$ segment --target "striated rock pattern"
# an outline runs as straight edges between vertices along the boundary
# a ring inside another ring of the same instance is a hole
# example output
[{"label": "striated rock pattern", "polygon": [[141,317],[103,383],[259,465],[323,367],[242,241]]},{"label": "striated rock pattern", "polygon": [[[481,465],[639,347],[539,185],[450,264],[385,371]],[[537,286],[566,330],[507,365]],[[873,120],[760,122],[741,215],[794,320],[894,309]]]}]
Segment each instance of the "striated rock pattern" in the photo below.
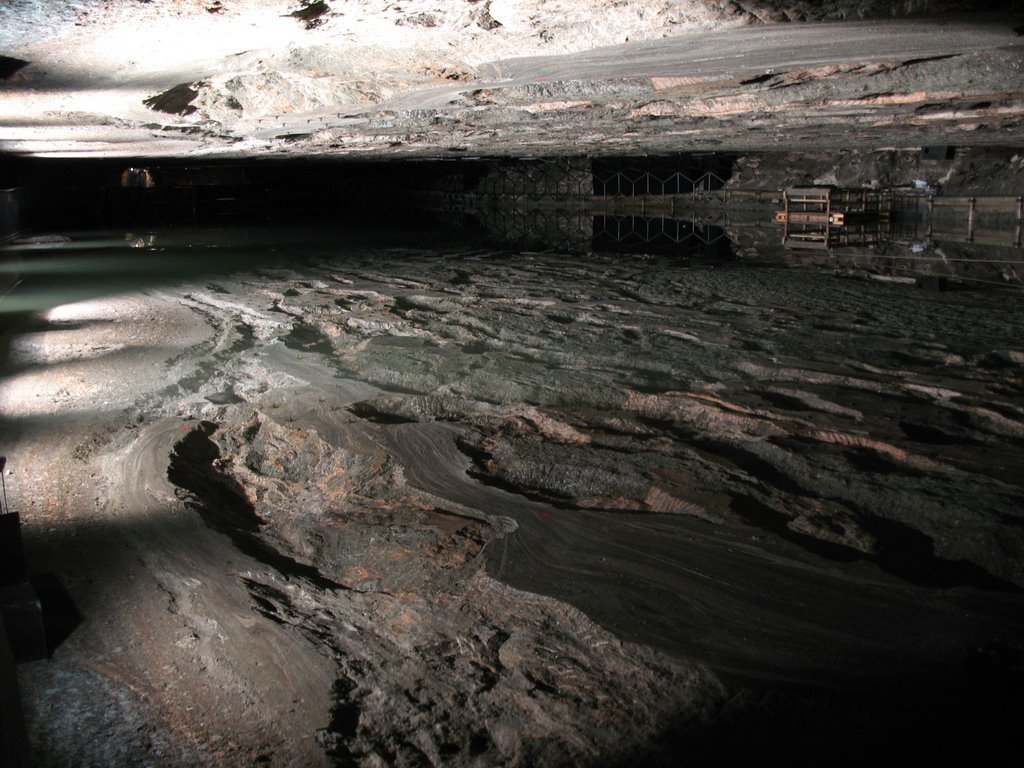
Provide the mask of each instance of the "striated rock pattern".
[{"label": "striated rock pattern", "polygon": [[318,425],[331,442],[291,415],[283,425],[247,406],[231,406],[222,429],[203,421],[178,443],[171,461],[170,479],[193,492],[206,523],[230,536],[241,550],[271,565],[275,571],[242,575],[257,612],[303,635],[337,664],[332,719],[317,731],[317,742],[338,765],[433,764],[569,764],[615,758],[645,747],[669,721],[683,723],[678,738],[704,724],[725,699],[725,688],[708,669],[670,659],[649,648],[623,642],[593,624],[583,613],[555,600],[505,587],[483,574],[480,555],[484,544],[515,529],[510,520],[450,503],[407,486],[399,463],[383,449],[379,426],[356,421]]},{"label": "striated rock pattern", "polygon": [[[240,574],[256,612],[305,637],[336,666],[332,721],[318,726],[318,743],[338,764],[628,764],[635,749],[670,763],[668,742],[706,747],[707,727],[730,729],[725,713],[734,708],[764,726],[758,695],[733,688],[778,683],[878,692],[939,690],[972,646],[991,658],[1024,639],[1021,619],[1024,420],[1018,306],[1006,296],[961,290],[942,293],[785,270],[696,266],[656,258],[461,251],[445,255],[412,249],[336,253],[323,245],[303,262],[189,287],[181,302],[219,330],[219,340],[197,370],[161,395],[193,426],[175,447],[168,475],[208,524],[269,568]],[[811,731],[834,728],[849,714],[823,710]],[[774,738],[801,740],[790,721]]]},{"label": "striated rock pattern", "polygon": [[[688,514],[706,519],[774,517],[793,530],[871,554],[886,545],[876,521],[917,530],[931,542],[939,559],[969,562],[999,578],[1022,586],[1020,452],[1015,448],[1024,434],[1019,389],[1021,380],[1010,305],[967,292],[938,295],[799,274],[718,270],[673,270],[661,262],[594,260],[586,265],[529,255],[499,260],[417,263],[407,279],[350,266],[360,286],[332,267],[325,267],[325,280],[267,298],[271,307],[296,319],[288,339],[299,349],[323,349],[340,374],[405,394],[380,395],[353,403],[348,413],[377,422],[445,422],[462,426],[457,443],[473,460],[473,473],[529,496],[577,508]],[[281,439],[281,427],[249,416],[253,455],[232,471],[253,502],[257,477],[261,503],[273,510],[283,492],[273,484],[312,475],[320,493],[368,508],[387,496],[398,471],[387,458],[350,445],[344,457],[325,458],[307,437],[293,463],[264,466],[260,447]],[[397,266],[417,261],[415,255],[388,257]],[[517,274],[514,286],[503,282],[506,269]]]}]

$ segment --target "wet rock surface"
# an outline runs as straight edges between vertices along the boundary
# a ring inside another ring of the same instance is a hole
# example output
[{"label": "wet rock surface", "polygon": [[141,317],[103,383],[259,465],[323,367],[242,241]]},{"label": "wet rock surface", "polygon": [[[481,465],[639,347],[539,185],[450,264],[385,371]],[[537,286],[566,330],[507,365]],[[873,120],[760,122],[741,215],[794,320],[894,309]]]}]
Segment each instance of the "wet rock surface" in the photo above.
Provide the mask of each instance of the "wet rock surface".
[{"label": "wet rock surface", "polygon": [[[872,555],[885,548],[884,534],[867,532],[879,520],[918,530],[933,543],[938,560],[964,561],[1018,586],[1019,457],[1013,447],[1022,435],[1016,365],[994,365],[995,356],[1012,362],[1014,349],[1008,303],[985,312],[968,328],[945,328],[980,307],[978,295],[939,296],[795,273],[730,269],[667,270],[664,262],[596,260],[586,266],[550,257],[499,257],[437,268],[435,279],[403,279],[387,293],[379,289],[391,276],[364,274],[361,287],[346,288],[330,273],[323,284],[274,303],[329,341],[339,373],[410,394],[373,397],[353,404],[348,412],[376,422],[446,422],[464,427],[456,442],[472,459],[476,475],[530,496],[578,508],[689,514],[711,520],[742,517],[737,509],[776,515],[791,529]],[[901,310],[879,308],[873,291],[888,294]],[[501,283],[509,268],[516,272],[515,286]],[[964,509],[963,497],[979,500],[975,509]]]},{"label": "wet rock surface", "polygon": [[[22,444],[69,457],[60,461],[67,484],[24,493],[30,540],[42,562],[57,563],[87,621],[48,662],[23,675],[37,752],[43,765],[81,749],[98,759],[120,743],[121,755],[210,764],[673,764],[682,754],[695,760],[749,756],[760,748],[797,756],[835,747],[837,738],[869,751],[893,740],[922,745],[935,723],[970,722],[964,753],[990,742],[1013,709],[1015,649],[1022,645],[1021,466],[1024,419],[1017,308],[1006,296],[967,290],[925,293],[903,284],[882,284],[779,269],[694,265],[659,258],[319,245],[248,272],[213,277],[138,298],[140,311],[174,318],[189,348],[158,352],[147,383],[128,393],[93,441],[58,437],[47,443],[14,422]],[[76,682],[66,690],[85,691],[90,675],[112,681],[131,734],[111,723],[105,753],[54,731],[54,674]],[[55,353],[15,343],[12,361],[33,354],[61,372]],[[98,410],[115,385],[87,387],[75,396]],[[96,507],[70,492],[97,473]],[[103,359],[70,364],[82,377],[101,376]],[[123,597],[107,600],[132,573],[131,610]],[[104,566],[61,559],[85,550]],[[55,532],[86,513],[92,522]]]}]

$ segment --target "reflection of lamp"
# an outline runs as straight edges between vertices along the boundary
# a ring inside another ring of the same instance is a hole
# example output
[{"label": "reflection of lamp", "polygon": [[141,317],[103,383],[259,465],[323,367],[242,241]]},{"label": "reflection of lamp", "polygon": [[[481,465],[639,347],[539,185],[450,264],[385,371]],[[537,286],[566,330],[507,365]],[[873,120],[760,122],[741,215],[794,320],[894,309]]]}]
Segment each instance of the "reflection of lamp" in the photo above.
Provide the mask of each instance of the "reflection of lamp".
[{"label": "reflection of lamp", "polygon": [[150,170],[146,168],[139,168],[132,167],[125,169],[122,173],[120,183],[122,187],[129,188],[142,188],[149,189],[155,186],[154,180]]}]

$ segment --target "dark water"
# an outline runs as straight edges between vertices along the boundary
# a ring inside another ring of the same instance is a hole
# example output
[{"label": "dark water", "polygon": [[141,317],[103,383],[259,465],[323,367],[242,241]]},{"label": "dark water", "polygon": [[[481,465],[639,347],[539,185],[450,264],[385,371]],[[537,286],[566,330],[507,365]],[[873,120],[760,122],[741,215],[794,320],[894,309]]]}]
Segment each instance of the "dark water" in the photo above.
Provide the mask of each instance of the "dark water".
[{"label": "dark water", "polygon": [[436,231],[421,232],[400,227],[385,231],[356,227],[274,227],[240,226],[123,230],[76,230],[32,235],[0,247],[0,314],[40,311],[62,304],[122,292],[172,285],[185,280],[210,279],[248,271],[291,269],[351,250],[362,251],[371,245],[376,248],[413,247],[428,238],[433,242],[439,239]]}]

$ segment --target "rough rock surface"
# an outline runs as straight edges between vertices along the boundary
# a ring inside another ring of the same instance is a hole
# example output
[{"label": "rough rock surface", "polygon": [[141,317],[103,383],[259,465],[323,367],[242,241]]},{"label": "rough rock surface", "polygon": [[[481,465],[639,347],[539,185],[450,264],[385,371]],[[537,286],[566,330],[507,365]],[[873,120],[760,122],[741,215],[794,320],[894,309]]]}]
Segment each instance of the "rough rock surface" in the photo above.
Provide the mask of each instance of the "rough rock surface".
[{"label": "rough rock surface", "polygon": [[[683,272],[676,286],[657,263],[658,287],[646,280],[643,266],[606,264],[604,272],[617,287],[611,296],[587,281],[593,267],[531,259],[532,268],[517,289],[500,287],[485,277],[489,269],[453,270],[449,288],[411,286],[395,296],[337,287],[280,299],[278,308],[301,315],[304,325],[329,340],[341,370],[364,381],[425,393],[416,399],[376,399],[355,405],[355,413],[379,419],[444,420],[476,427],[459,441],[473,456],[479,473],[535,497],[586,508],[674,512],[714,519],[746,509],[771,510],[798,531],[874,554],[878,536],[868,532],[876,520],[922,531],[943,559],[969,561],[1008,581],[1024,584],[1020,566],[1018,461],[1003,445],[1022,436],[1019,406],[1004,399],[1020,382],[1015,368],[991,363],[1001,328],[1014,325],[994,315],[974,327],[969,337],[943,332],[944,314],[919,303],[933,297],[905,297],[918,306],[895,327],[895,317],[858,307],[852,296],[863,284],[831,283],[829,291],[801,297],[802,274],[746,285],[742,303],[723,297],[720,282],[759,280],[741,271]],[[991,445],[991,459],[979,475],[976,463]],[[965,495],[980,502],[970,511],[959,502]],[[957,447],[969,424],[970,446]],[[809,324],[813,335],[788,333]]]},{"label": "rough rock surface", "polygon": [[[507,0],[438,4],[428,0],[297,3],[293,0],[234,0],[230,2],[148,3],[103,1],[67,4],[21,3],[0,8],[0,48],[30,64],[0,84],[5,131],[0,136],[0,151],[49,155],[249,155],[430,156],[452,152],[489,155],[529,155],[670,153],[726,147],[730,150],[829,147],[840,130],[848,147],[914,146],[941,143],[1005,145],[1022,142],[1021,47],[1013,29],[1021,23],[1014,3],[970,4],[969,16],[934,16],[964,9],[956,2],[668,2],[661,0],[546,2]],[[186,90],[195,97],[184,108],[162,109]],[[790,22],[823,22],[814,32]]]},{"label": "rough rock surface", "polygon": [[[505,532],[489,524],[482,513],[460,508],[407,488],[394,461],[373,442],[373,430],[357,423],[335,429],[330,446],[308,428],[288,428],[263,419],[258,426],[225,414],[229,427],[210,434],[198,427],[179,443],[171,466],[172,479],[195,490],[210,515],[230,515],[229,500],[189,473],[208,471],[208,482],[242,490],[251,498],[235,500],[259,520],[258,528],[230,518],[214,523],[234,536],[251,536],[255,551],[292,579],[244,579],[259,613],[301,633],[337,661],[332,719],[316,735],[329,756],[362,764],[557,764],[614,758],[650,740],[661,723],[676,716],[696,728],[719,704],[725,692],[708,671],[672,662],[645,648],[619,642],[569,606],[505,588],[480,572],[482,545]],[[221,456],[212,465],[199,463],[213,447]]]},{"label": "rough rock surface", "polygon": [[[22,512],[35,565],[53,569],[85,619],[47,661],[22,667],[34,749],[40,764],[160,761],[171,764],[414,764],[459,765],[676,764],[678,760],[829,749],[845,738],[869,752],[896,736],[923,749],[936,723],[970,723],[963,754],[993,740],[1015,712],[992,680],[1013,681],[1014,651],[1024,639],[1020,618],[1021,378],[1017,304],[969,290],[940,294],[792,271],[684,266],[664,259],[395,248],[359,250],[330,239],[256,267],[142,295],[65,305],[9,340],[2,404],[13,502]],[[150,245],[180,259],[172,238],[156,233]],[[764,692],[780,683],[815,689],[810,693]]]}]

